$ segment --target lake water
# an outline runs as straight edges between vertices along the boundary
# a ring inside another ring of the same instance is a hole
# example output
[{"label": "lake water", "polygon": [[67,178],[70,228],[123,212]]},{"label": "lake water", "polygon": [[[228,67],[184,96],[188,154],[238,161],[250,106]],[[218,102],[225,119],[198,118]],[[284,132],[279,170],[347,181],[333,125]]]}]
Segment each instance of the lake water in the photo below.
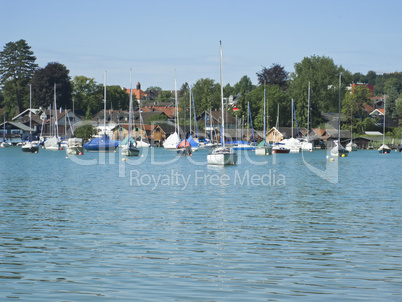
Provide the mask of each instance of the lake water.
[{"label": "lake water", "polygon": [[43,149],[37,154],[23,154],[18,146],[0,150],[0,301],[337,301],[341,300],[402,301],[402,153],[382,155],[373,150],[360,150],[333,162],[328,159],[326,151],[298,154],[281,154],[258,158],[252,153],[240,153],[238,166],[214,167],[206,165],[207,150],[200,150],[191,157],[177,157],[174,152],[158,148],[144,149],[141,157],[124,161],[118,153],[105,154],[91,153],[72,158],[66,157],[65,151],[48,151]]}]

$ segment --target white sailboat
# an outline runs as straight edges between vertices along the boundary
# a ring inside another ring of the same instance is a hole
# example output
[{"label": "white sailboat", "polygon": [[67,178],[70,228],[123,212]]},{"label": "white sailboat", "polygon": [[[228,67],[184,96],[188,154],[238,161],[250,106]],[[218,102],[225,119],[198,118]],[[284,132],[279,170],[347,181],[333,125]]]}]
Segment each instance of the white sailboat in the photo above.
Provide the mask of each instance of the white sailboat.
[{"label": "white sailboat", "polygon": [[339,79],[339,89],[338,114],[338,139],[335,147],[332,148],[330,154],[331,152],[331,156],[336,157],[345,157],[348,155],[349,151],[344,148],[341,143],[340,138],[340,128],[341,112],[340,107],[341,109],[341,74],[340,72]]},{"label": "white sailboat", "polygon": [[136,148],[136,144],[135,140],[131,137],[132,131],[132,87],[131,70],[130,73],[130,93],[129,114],[129,122],[128,135],[126,139],[122,142],[121,147],[122,145],[121,154],[124,156],[138,156],[140,152],[139,149]]},{"label": "white sailboat", "polygon": [[378,150],[380,154],[381,153],[388,154],[391,152],[391,148],[386,145],[385,142],[385,125],[386,117],[385,112],[386,108],[385,103],[385,94],[384,96],[384,109],[383,126],[383,143]]},{"label": "white sailboat", "polygon": [[177,95],[177,91],[176,76],[175,79],[175,132],[169,136],[163,144],[163,147],[168,150],[176,150],[177,147],[180,142],[180,138],[178,132],[178,118]]},{"label": "white sailboat", "polygon": [[35,142],[32,141],[32,110],[31,112],[32,104],[32,86],[30,83],[30,110],[29,114],[30,120],[30,133],[28,141],[22,144],[21,148],[22,152],[27,153],[38,153],[39,151],[39,144]]},{"label": "white sailboat", "polygon": [[273,148],[273,154],[279,154],[277,153],[285,154],[290,153],[290,149],[286,147],[286,146],[282,144],[277,142],[276,136],[276,132],[278,128],[279,130],[279,104],[278,102],[277,109],[277,118],[275,130],[276,130],[274,133],[274,144],[272,150]]},{"label": "white sailboat", "polygon": [[[144,138],[141,132],[140,139],[141,140],[136,140],[136,147],[139,148],[149,148],[150,146],[149,142],[144,141]],[[141,106],[139,106],[139,120],[140,128],[143,132],[147,133],[146,132],[144,128],[144,125],[142,116],[141,112],[142,114]],[[139,104],[141,104],[141,100],[139,100]]]},{"label": "white sailboat", "polygon": [[302,151],[312,151],[313,149],[313,145],[310,141],[310,135],[309,137],[310,131],[310,81],[308,84],[308,105],[307,124],[307,138],[305,138],[300,141]]},{"label": "white sailboat", "polygon": [[225,127],[224,116],[224,111],[223,90],[222,67],[222,44],[220,41],[220,76],[221,98],[221,109],[222,115],[221,119],[222,123],[221,127],[222,131],[221,132],[221,136],[222,146],[216,148],[212,150],[212,152],[207,155],[207,160],[208,164],[217,165],[235,165],[237,162],[237,153],[234,152],[233,149],[225,146],[225,136],[224,131]]},{"label": "white sailboat", "polygon": [[48,150],[60,150],[60,147],[61,141],[59,137],[58,130],[57,112],[56,97],[56,82],[54,85],[54,119],[55,117],[54,126],[52,124],[52,127],[54,127],[54,136],[51,137],[44,141],[44,148]]},{"label": "white sailboat", "polygon": [[294,103],[292,98],[291,118],[291,124],[292,122],[291,128],[291,138],[282,140],[281,143],[285,145],[284,146],[290,150],[290,153],[299,153],[301,150],[301,145],[299,140],[293,137],[293,121]]},{"label": "white sailboat", "polygon": [[350,141],[346,146],[346,150],[350,151],[348,152],[357,151],[357,144],[353,143],[353,114],[351,110],[351,136]]},{"label": "white sailboat", "polygon": [[265,108],[269,106],[266,106],[266,93],[265,82],[264,85],[264,119],[263,128],[264,138],[261,142],[255,149],[255,154],[258,155],[272,155],[272,147],[266,140],[266,114],[267,108]]}]

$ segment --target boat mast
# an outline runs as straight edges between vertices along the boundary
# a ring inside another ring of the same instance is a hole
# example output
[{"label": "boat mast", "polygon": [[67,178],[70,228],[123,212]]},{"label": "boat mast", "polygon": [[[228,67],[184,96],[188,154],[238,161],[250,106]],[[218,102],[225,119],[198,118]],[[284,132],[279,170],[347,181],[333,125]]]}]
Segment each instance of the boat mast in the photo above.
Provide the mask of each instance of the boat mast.
[{"label": "boat mast", "polygon": [[294,122],[293,121],[293,100],[292,98],[291,111],[291,135],[292,139],[294,135],[293,126]]},{"label": "boat mast", "polygon": [[32,131],[31,132],[32,127],[31,116],[32,112],[31,110],[32,104],[32,86],[30,83],[29,87],[30,85],[30,111],[29,115],[30,119],[30,137],[31,139]]},{"label": "boat mast", "polygon": [[338,150],[341,145],[340,138],[340,127],[341,113],[340,108],[341,110],[341,77],[342,73],[340,73],[339,76],[339,94],[338,111],[338,143]]},{"label": "boat mast", "polygon": [[225,147],[224,128],[224,111],[223,92],[223,86],[222,67],[222,44],[220,40],[220,75],[221,101],[221,113],[222,129],[221,133],[222,143],[222,147]]},{"label": "boat mast", "polygon": [[57,112],[56,95],[56,83],[54,83],[54,102],[55,118],[55,135],[58,139],[59,136],[58,129],[58,123]]},{"label": "boat mast", "polygon": [[189,111],[190,119],[190,123],[189,125],[190,131],[189,135],[192,135],[192,110],[191,112],[192,108],[192,94],[191,81],[190,83],[190,95],[189,100],[190,104],[189,109],[190,107]]},{"label": "boat mast", "polygon": [[383,150],[384,152],[385,138],[385,112],[386,104],[385,93],[384,96],[384,111],[383,126]]},{"label": "boat mast", "polygon": [[129,112],[129,127],[128,132],[129,130],[128,137],[128,141],[127,143],[129,147],[130,145],[131,138],[132,122],[132,69],[130,69],[130,95]]},{"label": "boat mast", "polygon": [[309,138],[310,124],[310,82],[308,82],[308,109],[307,126],[307,142],[309,142]]},{"label": "boat mast", "polygon": [[106,79],[107,73],[105,69],[104,74],[104,132],[106,135],[106,97],[107,99],[106,94]]},{"label": "boat mast", "polygon": [[264,140],[266,143],[266,83],[264,80],[264,126],[263,124],[264,130]]},{"label": "boat mast", "polygon": [[177,98],[177,91],[176,74],[176,69],[175,72],[175,117],[176,115],[175,120],[175,132],[178,132],[179,127],[178,124],[178,115]]}]

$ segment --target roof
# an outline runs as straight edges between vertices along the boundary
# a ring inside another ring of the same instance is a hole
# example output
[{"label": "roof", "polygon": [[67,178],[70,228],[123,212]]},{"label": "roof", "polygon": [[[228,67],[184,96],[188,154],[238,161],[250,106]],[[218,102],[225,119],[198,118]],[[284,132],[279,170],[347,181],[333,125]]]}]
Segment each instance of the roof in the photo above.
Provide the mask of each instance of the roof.
[{"label": "roof", "polygon": [[14,120],[15,120],[21,117],[22,117],[31,111],[33,115],[34,114],[38,114],[42,111],[41,109],[29,108],[25,110],[16,116],[11,119]]},{"label": "roof", "polygon": [[[336,129],[325,129],[326,133],[332,138],[337,138],[338,136],[338,130]],[[350,138],[351,136],[351,134],[349,130],[340,130],[340,138]]]},{"label": "roof", "polygon": [[[132,93],[134,97],[135,96],[136,99],[143,99],[147,97],[148,95],[147,93],[140,89],[132,89]],[[129,95],[130,93],[130,89],[126,89],[126,91]]]},{"label": "roof", "polygon": [[[15,128],[17,128],[27,132],[31,131],[35,131],[36,130],[29,127],[22,123],[18,122],[13,122],[7,121],[9,122],[6,122],[7,125],[7,123],[13,126]],[[0,125],[3,126],[4,122],[3,124]]]},{"label": "roof", "polygon": [[375,109],[369,114],[372,115],[377,116],[379,115],[384,116],[384,109]]},{"label": "roof", "polygon": [[376,136],[382,136],[383,134],[381,132],[377,131],[365,131],[366,136],[367,135]]},{"label": "roof", "polygon": [[367,104],[363,104],[362,106],[364,110],[370,113],[371,112],[374,110],[374,106],[373,108],[372,106]]}]

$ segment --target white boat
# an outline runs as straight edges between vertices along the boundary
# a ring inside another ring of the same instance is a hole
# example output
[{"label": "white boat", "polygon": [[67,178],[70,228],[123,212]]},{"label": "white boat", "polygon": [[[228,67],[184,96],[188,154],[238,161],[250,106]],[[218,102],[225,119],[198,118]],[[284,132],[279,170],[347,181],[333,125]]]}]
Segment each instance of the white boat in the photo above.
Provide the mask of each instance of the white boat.
[{"label": "white boat", "polygon": [[301,140],[300,142],[301,150],[306,151],[312,151],[313,149],[313,145],[312,143],[307,141],[308,140]]},{"label": "white boat", "polygon": [[289,152],[292,153],[298,153],[300,152],[302,148],[301,149],[301,144],[299,140],[292,137],[291,138],[282,140],[281,143],[282,144],[283,144],[285,148],[289,149]]},{"label": "white boat", "polygon": [[337,144],[336,146],[331,149],[331,156],[336,157],[346,157],[348,155],[349,151],[344,148],[341,144]]},{"label": "white boat", "polygon": [[310,82],[308,82],[308,104],[307,123],[307,137],[303,139],[300,140],[300,144],[302,152],[303,151],[308,151],[312,152],[313,148],[313,144],[310,141],[309,133],[310,131]]},{"label": "white boat", "polygon": [[[272,146],[268,143],[263,141],[255,148],[255,154],[258,155],[272,155],[272,150],[273,150]],[[262,146],[261,144],[262,142]]]},{"label": "white boat", "polygon": [[[32,111],[30,110],[29,115],[30,119],[30,124],[29,129],[30,127],[30,133],[28,142],[24,142],[21,147],[22,152],[27,153],[38,153],[39,151],[39,145],[37,142],[33,142],[32,139]],[[32,86],[30,83],[30,108],[31,110],[32,104]]]},{"label": "white boat", "polygon": [[54,136],[53,136],[49,138],[44,141],[44,148],[48,150],[60,150],[61,146],[61,139],[59,138],[58,129],[57,113],[56,94],[56,84],[54,84],[54,110],[55,114],[54,115],[55,119],[54,126]]},{"label": "white boat", "polygon": [[49,138],[44,141],[44,148],[48,150],[59,150],[61,147],[61,143],[60,139],[56,136],[54,136]]},{"label": "white boat", "polygon": [[168,150],[176,150],[177,147],[181,140],[178,134],[178,116],[177,97],[177,91],[176,76],[175,78],[175,132],[169,136],[163,144],[163,147]]},{"label": "white boat", "polygon": [[266,93],[265,82],[264,85],[264,120],[263,127],[264,139],[255,149],[255,154],[258,155],[272,155],[272,147],[266,140],[266,110],[267,112],[266,107],[269,107],[267,106],[266,105]]},{"label": "white boat", "polygon": [[351,141],[346,145],[346,150],[350,152],[355,151],[357,151],[357,144],[356,144]]},{"label": "white boat", "polygon": [[382,144],[379,149],[378,148],[379,153],[389,154],[391,152],[391,148],[385,144]]},{"label": "white boat", "polygon": [[121,150],[121,154],[124,156],[138,156],[140,152],[139,149],[137,149],[135,140],[131,137],[132,131],[132,86],[131,69],[130,71],[130,90],[129,111],[129,120],[128,135],[124,140],[121,145],[122,146]]},{"label": "white boat", "polygon": [[72,155],[80,155],[84,154],[83,141],[83,139],[81,138],[69,138],[67,141],[66,152],[67,154]]},{"label": "white boat", "polygon": [[391,148],[386,145],[385,142],[385,120],[386,122],[385,115],[385,103],[386,99],[384,94],[384,110],[383,127],[383,143],[378,150],[380,152],[378,153],[389,154],[391,152]]},{"label": "white boat", "polygon": [[136,147],[139,148],[149,148],[150,146],[150,144],[146,142],[141,139],[142,140],[136,141]]},{"label": "white boat", "polygon": [[220,41],[220,77],[221,99],[222,115],[221,119],[222,123],[221,128],[222,128],[221,135],[222,147],[218,147],[212,150],[212,152],[207,155],[207,160],[208,164],[215,165],[236,165],[237,161],[237,153],[234,152],[232,148],[225,147],[225,140],[224,131],[225,127],[224,116],[224,110],[223,91],[222,68],[222,45]]},{"label": "white boat", "polygon": [[299,153],[301,150],[301,145],[299,140],[293,137],[293,121],[294,103],[292,98],[292,104],[291,113],[292,117],[291,118],[291,136],[289,139],[285,139],[281,141],[285,148],[288,148],[290,153]]},{"label": "white boat", "polygon": [[337,145],[333,148],[332,148],[330,152],[332,157],[344,157],[348,156],[349,151],[344,148],[341,144],[340,137],[340,130],[341,110],[340,108],[341,104],[341,74],[340,72],[339,79],[339,92],[338,111],[338,139],[336,143]]}]

